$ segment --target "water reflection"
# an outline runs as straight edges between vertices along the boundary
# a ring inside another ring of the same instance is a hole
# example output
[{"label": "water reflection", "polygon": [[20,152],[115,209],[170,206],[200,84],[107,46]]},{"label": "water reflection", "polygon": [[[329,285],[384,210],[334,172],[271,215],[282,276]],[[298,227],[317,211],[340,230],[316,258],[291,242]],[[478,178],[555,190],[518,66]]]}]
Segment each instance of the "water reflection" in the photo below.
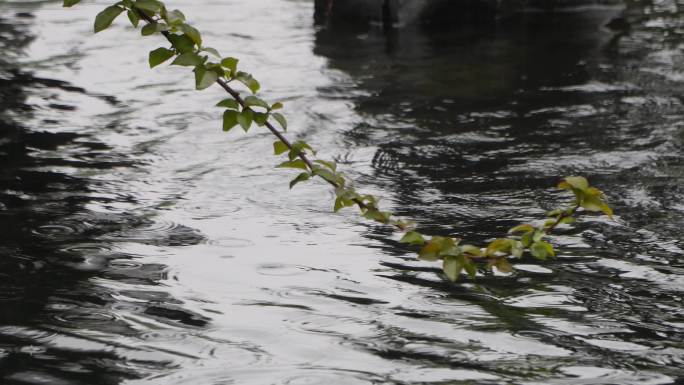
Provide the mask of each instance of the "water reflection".
[{"label": "water reflection", "polygon": [[[79,127],[73,116],[87,114],[83,107],[99,106],[115,110],[121,106],[111,98],[91,94],[86,90],[63,81],[38,77],[15,61],[34,37],[31,33],[33,21],[32,6],[13,7],[1,4],[4,9],[0,27],[0,45],[4,54],[0,61],[0,228],[2,235],[0,281],[0,379],[7,384],[45,383],[56,384],[116,384],[126,378],[140,378],[148,373],[172,367],[175,351],[131,344],[126,338],[138,337],[141,331],[135,317],[145,316],[160,323],[155,329],[164,330],[166,324],[188,329],[206,326],[208,319],[185,309],[157,284],[167,276],[167,267],[162,264],[140,263],[137,256],[120,251],[119,244],[129,241],[132,233],[157,245],[196,244],[202,240],[201,233],[179,226],[158,228],[153,218],[106,209],[111,205],[123,201],[135,202],[135,197],[113,187],[111,181],[101,178],[103,172],[125,167],[135,167],[135,162]],[[106,283],[115,281],[121,283],[116,288]]]},{"label": "water reflection", "polygon": [[[330,66],[350,74],[362,92],[352,98],[355,111],[366,118],[345,133],[350,146],[376,146],[371,168],[360,180],[394,192],[392,202],[399,213],[421,220],[426,233],[452,234],[480,242],[503,233],[517,221],[532,220],[563,200],[549,189],[561,175],[582,174],[608,191],[621,216],[613,223],[591,219],[554,237],[564,251],[558,261],[539,266],[522,267],[513,277],[480,278],[480,285],[465,284],[455,287],[434,279],[433,272],[412,262],[388,262],[383,265],[402,271],[386,277],[447,292],[454,298],[477,304],[496,321],[477,330],[508,331],[528,342],[539,341],[536,358],[523,366],[500,355],[486,364],[486,372],[506,375],[576,376],[578,364],[594,375],[577,383],[670,381],[659,374],[631,377],[634,368],[678,377],[681,360],[681,312],[677,309],[684,286],[681,276],[682,237],[675,229],[683,225],[675,201],[681,200],[681,145],[682,119],[681,84],[676,76],[682,63],[678,5],[629,3],[626,9],[607,7],[546,15],[528,14],[504,21],[495,28],[432,31],[416,28],[399,30],[389,35],[375,29],[344,31],[333,25],[317,33],[315,52],[330,58]],[[484,353],[444,365],[457,368],[461,363],[489,361]],[[402,314],[424,315],[423,310],[402,309]],[[622,369],[603,373],[593,364]],[[424,362],[439,362],[439,355],[422,357]],[[409,359],[410,349],[397,354],[398,359]],[[615,31],[618,21],[628,26],[626,31]],[[387,239],[372,229],[372,239]],[[397,249],[394,243],[386,243],[388,253]],[[432,318],[448,314],[430,312]],[[332,94],[340,92],[334,87],[326,91]],[[392,338],[381,346],[393,346]],[[521,347],[522,339],[510,343]]]}]

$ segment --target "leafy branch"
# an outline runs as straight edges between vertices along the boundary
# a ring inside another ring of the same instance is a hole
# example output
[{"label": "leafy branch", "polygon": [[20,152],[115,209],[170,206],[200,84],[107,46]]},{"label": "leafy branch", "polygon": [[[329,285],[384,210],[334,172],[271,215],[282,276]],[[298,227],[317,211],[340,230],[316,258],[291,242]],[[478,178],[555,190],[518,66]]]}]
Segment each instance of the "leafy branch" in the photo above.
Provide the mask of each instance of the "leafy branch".
[{"label": "leafy branch", "polygon": [[[143,36],[162,34],[170,45],[152,50],[149,54],[149,66],[153,68],[169,61],[171,65],[190,67],[194,74],[196,89],[201,90],[217,84],[227,92],[230,97],[218,102],[216,106],[224,109],[223,116],[223,130],[228,132],[239,125],[246,133],[254,125],[267,128],[277,139],[273,144],[274,154],[288,158],[276,167],[302,170],[290,183],[290,187],[317,177],[333,186],[336,197],[333,208],[335,212],[347,207],[357,207],[365,218],[394,227],[405,233],[399,242],[420,247],[417,257],[427,261],[442,261],[443,270],[449,280],[456,281],[464,270],[473,279],[479,267],[507,272],[514,270],[508,260],[521,258],[527,253],[540,261],[555,256],[555,249],[544,238],[559,225],[573,223],[580,208],[587,212],[601,212],[612,217],[612,211],[605,201],[603,193],[589,184],[585,178],[576,176],[567,177],[560,182],[558,187],[573,193],[575,198],[570,207],[549,212],[549,218],[542,225],[522,224],[511,228],[508,237],[495,239],[483,247],[460,243],[460,239],[451,237],[435,236],[429,238],[415,230],[415,223],[396,218],[391,212],[381,210],[378,205],[378,199],[372,195],[359,193],[338,169],[335,162],[317,158],[314,149],[304,141],[290,142],[272,122],[276,122],[283,130],[287,131],[287,121],[284,115],[278,111],[284,107],[282,102],[269,103],[259,97],[260,83],[249,73],[238,69],[239,59],[232,57],[223,57],[216,49],[205,46],[200,32],[187,22],[185,15],[179,10],[170,10],[159,0],[122,0],[104,9],[95,18],[94,29],[96,33],[109,28],[117,17],[125,12],[132,26],[140,29]],[[76,5],[82,0],[62,0],[65,7]],[[232,84],[245,88],[249,95],[243,96]]]}]

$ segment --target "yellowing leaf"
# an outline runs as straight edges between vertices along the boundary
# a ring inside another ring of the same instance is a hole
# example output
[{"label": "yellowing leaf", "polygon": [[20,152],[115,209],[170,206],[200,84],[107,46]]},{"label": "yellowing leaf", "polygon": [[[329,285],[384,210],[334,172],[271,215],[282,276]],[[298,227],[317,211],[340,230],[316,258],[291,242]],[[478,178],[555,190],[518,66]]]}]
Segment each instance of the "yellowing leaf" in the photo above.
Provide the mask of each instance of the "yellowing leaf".
[{"label": "yellowing leaf", "polygon": [[289,150],[289,148],[284,142],[280,141],[277,141],[273,143],[274,150],[274,154],[277,155],[283,154]]},{"label": "yellowing leaf", "polygon": [[436,242],[433,237],[433,240],[430,240],[419,252],[419,258],[423,260],[430,261],[435,261],[439,259],[438,253],[441,249],[441,243]]},{"label": "yellowing leaf", "polygon": [[513,270],[513,266],[504,258],[498,258],[494,264],[494,265],[500,272],[505,273],[511,273]]},{"label": "yellowing leaf", "polygon": [[461,252],[467,254],[475,256],[482,256],[482,250],[479,248],[475,246],[465,244],[467,245],[464,245],[460,246],[461,250]]},{"label": "yellowing leaf", "polygon": [[589,184],[586,178],[579,176],[569,176],[571,177],[566,177],[559,183],[558,188],[563,189],[569,189],[571,188],[583,191],[589,188]]},{"label": "yellowing leaf", "polygon": [[476,277],[477,272],[477,268],[475,264],[470,258],[464,257],[463,258],[464,264],[464,268],[468,274],[473,281]]},{"label": "yellowing leaf", "polygon": [[399,242],[414,245],[423,245],[425,242],[425,240],[421,234],[415,231],[409,231],[403,236]]},{"label": "yellowing leaf", "polygon": [[440,256],[458,256],[462,254],[461,249],[457,246],[461,239],[456,239],[449,237],[444,237],[441,245],[441,249],[439,253]]},{"label": "yellowing leaf", "polygon": [[581,203],[581,206],[588,211],[597,212],[602,212],[612,218],[613,211],[600,197],[592,195],[588,195],[584,197]]},{"label": "yellowing leaf", "polygon": [[448,279],[453,282],[457,280],[461,273],[464,267],[463,259],[464,258],[460,257],[449,256],[444,258],[443,263],[443,270]]},{"label": "yellowing leaf", "polygon": [[515,226],[508,231],[511,234],[528,232],[529,231],[533,231],[535,230],[534,226],[533,226],[529,224],[523,224]]},{"label": "yellowing leaf", "polygon": [[487,246],[486,253],[487,256],[493,256],[499,253],[509,253],[512,245],[513,240],[509,239],[501,238],[502,239],[497,239],[493,241]]}]

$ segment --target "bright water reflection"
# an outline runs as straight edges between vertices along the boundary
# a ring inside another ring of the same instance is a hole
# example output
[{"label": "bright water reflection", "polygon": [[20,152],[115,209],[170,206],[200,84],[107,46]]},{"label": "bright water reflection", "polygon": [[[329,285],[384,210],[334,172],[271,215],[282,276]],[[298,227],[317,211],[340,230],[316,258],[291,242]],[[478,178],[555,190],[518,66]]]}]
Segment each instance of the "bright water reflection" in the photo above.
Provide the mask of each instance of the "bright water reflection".
[{"label": "bright water reflection", "polygon": [[[451,284],[442,281],[436,267],[416,260],[383,229],[360,222],[353,213],[331,214],[329,189],[314,184],[287,191],[288,172],[273,169],[270,137],[264,133],[220,133],[220,111],[209,107],[222,97],[218,89],[196,93],[185,69],[146,69],[146,51],[163,43],[158,39],[141,39],[121,23],[112,31],[89,37],[92,18],[106,0],[64,11],[55,0],[0,2],[0,85],[0,227],[3,233],[0,290],[0,375],[6,384],[408,384],[420,383],[537,384],[666,384],[683,376],[682,252],[683,107],[682,4],[674,1],[630,2],[626,10],[601,8],[550,16],[531,15],[486,29],[464,28],[453,31],[402,30],[386,37],[379,29],[314,28],[311,1],[169,1],[189,14],[215,48],[239,56],[261,81],[268,99],[286,101],[294,137],[304,138],[341,163],[365,190],[384,196],[384,206],[420,220],[427,232],[452,233],[477,241],[500,235],[514,222],[534,219],[564,199],[550,188],[561,175],[581,173],[609,192],[619,217],[613,222],[595,217],[553,238],[563,251],[555,262],[523,265],[515,276]],[[601,26],[621,14],[632,27],[611,31]]]}]

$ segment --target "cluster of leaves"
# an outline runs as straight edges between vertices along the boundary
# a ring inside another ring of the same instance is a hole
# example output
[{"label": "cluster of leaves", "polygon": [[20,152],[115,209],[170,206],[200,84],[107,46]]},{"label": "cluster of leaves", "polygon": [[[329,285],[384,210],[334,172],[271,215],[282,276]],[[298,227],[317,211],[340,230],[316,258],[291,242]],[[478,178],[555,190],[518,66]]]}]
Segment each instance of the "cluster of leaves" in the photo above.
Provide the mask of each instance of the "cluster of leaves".
[{"label": "cluster of leaves", "polygon": [[[146,36],[164,34],[171,46],[154,49],[149,54],[149,64],[151,68],[170,61],[170,65],[191,67],[194,73],[196,89],[203,90],[222,80],[226,84],[236,81],[240,82],[253,94],[259,92],[260,84],[251,74],[238,69],[238,59],[233,57],[222,57],[217,49],[203,45],[202,35],[197,29],[188,23],[185,15],[179,10],[168,10],[162,2],[157,0],[122,0],[106,8],[96,16],[94,26],[95,33],[105,30],[111,26],[115,19],[125,12],[132,26],[138,28],[142,21],[146,22],[141,29],[141,35]],[[254,95],[249,95],[243,99],[230,98],[219,102],[217,106],[225,108],[223,123],[223,130],[228,131],[239,124],[246,132],[254,124],[262,126],[271,118],[278,122],[284,130],[288,127],[285,116],[275,111],[283,107],[282,103],[278,102],[271,104]],[[64,0],[64,7],[71,7],[82,0]]]},{"label": "cluster of leaves", "polygon": [[418,253],[420,259],[431,261],[442,260],[443,271],[450,280],[455,281],[464,271],[473,278],[477,275],[478,264],[489,270],[496,268],[499,272],[507,273],[513,270],[509,260],[522,258],[526,253],[539,260],[545,260],[556,255],[554,247],[544,239],[549,233],[559,225],[575,223],[575,215],[581,207],[586,212],[602,212],[612,218],[613,212],[606,202],[603,193],[595,187],[591,187],[584,177],[573,176],[565,178],[558,184],[558,188],[570,191],[574,194],[575,198],[570,206],[565,209],[558,209],[548,212],[548,219],[537,225],[531,224],[520,224],[510,229],[508,237],[494,239],[485,246],[481,247],[465,244],[461,245],[459,239],[448,237],[437,236],[427,239],[421,234],[413,230],[408,231],[399,242],[421,246]]},{"label": "cluster of leaves", "polygon": [[[591,212],[600,211],[612,217],[612,211],[607,204],[601,191],[593,187],[582,177],[566,177],[557,187],[573,192],[575,199],[570,208],[550,212],[547,220],[540,225],[524,224],[511,228],[508,237],[496,239],[483,247],[460,243],[460,238],[437,236],[429,238],[416,231],[414,223],[395,218],[391,212],[380,210],[376,196],[358,193],[334,162],[315,158],[316,153],[310,145],[302,141],[290,142],[270,122],[271,118],[287,131],[287,122],[284,116],[277,111],[284,107],[281,102],[269,103],[257,96],[261,84],[251,75],[238,69],[238,59],[231,57],[222,57],[216,49],[204,46],[200,32],[188,23],[184,14],[178,10],[169,11],[160,0],[122,0],[106,8],[96,16],[94,27],[95,33],[108,29],[119,15],[126,13],[131,24],[136,28],[144,21],[141,31],[143,36],[162,34],[171,45],[153,50],[149,55],[149,66],[154,67],[169,61],[171,65],[192,67],[197,90],[206,89],[217,82],[231,97],[218,102],[217,106],[225,109],[223,116],[223,130],[228,131],[239,125],[246,131],[254,124],[268,128],[278,139],[273,145],[275,155],[288,156],[278,167],[303,170],[290,182],[290,189],[302,182],[319,177],[334,187],[336,196],[334,207],[335,212],[347,207],[356,206],[365,218],[394,227],[405,232],[400,242],[420,247],[418,254],[419,258],[428,261],[442,261],[443,269],[449,280],[456,281],[463,271],[474,278],[479,268],[496,269],[502,272],[513,271],[509,260],[521,258],[527,253],[540,260],[555,256],[555,249],[544,238],[558,225],[572,223],[579,208]],[[229,84],[235,81],[244,86],[250,94],[244,97]],[[64,7],[71,7],[82,0],[63,0]]]}]

